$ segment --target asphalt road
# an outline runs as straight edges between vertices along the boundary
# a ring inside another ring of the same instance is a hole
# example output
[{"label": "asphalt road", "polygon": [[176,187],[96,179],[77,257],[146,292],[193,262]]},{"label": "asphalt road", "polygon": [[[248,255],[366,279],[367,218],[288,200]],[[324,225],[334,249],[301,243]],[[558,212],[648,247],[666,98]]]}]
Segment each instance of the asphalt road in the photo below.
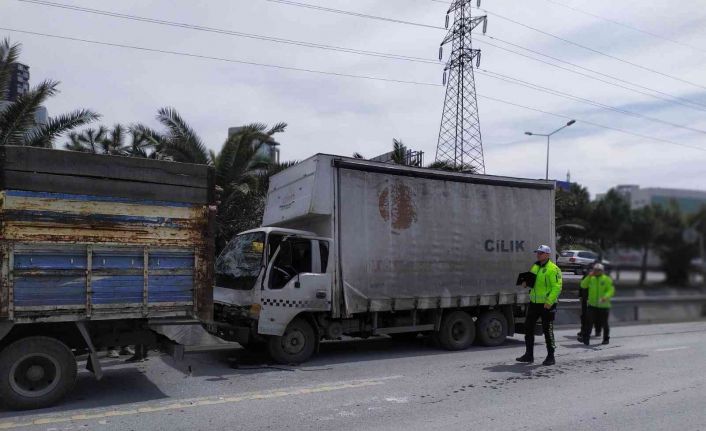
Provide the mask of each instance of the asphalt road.
[{"label": "asphalt road", "polygon": [[[244,355],[242,351],[193,355],[184,367],[188,375],[163,358],[155,357],[137,366],[108,361],[105,378],[97,383],[88,372],[81,372],[77,386],[67,401],[52,409],[27,412],[0,412],[0,430],[243,430],[428,430],[435,429],[468,430],[585,429],[706,430],[706,322],[614,327],[611,345],[585,347],[575,341],[575,329],[558,331],[557,366],[514,364],[514,358],[523,352],[523,344],[518,337],[497,348],[476,347],[462,352],[439,351],[421,339],[408,343],[381,339],[323,344],[319,357],[302,367],[267,366],[260,358]],[[538,352],[543,359],[544,345],[538,345]]]}]

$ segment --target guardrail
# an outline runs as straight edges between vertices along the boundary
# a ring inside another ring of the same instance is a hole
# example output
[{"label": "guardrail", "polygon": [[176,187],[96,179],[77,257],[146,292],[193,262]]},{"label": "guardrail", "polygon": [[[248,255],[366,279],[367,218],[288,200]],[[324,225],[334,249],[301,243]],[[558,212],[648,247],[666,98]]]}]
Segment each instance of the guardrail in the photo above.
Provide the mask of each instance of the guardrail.
[{"label": "guardrail", "polygon": [[[706,317],[706,294],[691,294],[689,295],[664,295],[644,297],[615,297],[611,299],[612,309],[612,320],[628,322],[633,321],[641,321],[645,322],[654,321],[688,321]],[[576,298],[560,299],[559,310],[562,316],[558,318],[560,324],[568,324],[579,323],[578,314],[581,308],[580,299]],[[675,312],[674,307],[684,307],[680,312]],[[692,306],[701,306],[700,310]]]},{"label": "guardrail", "polygon": [[[699,303],[706,304],[706,294],[701,295],[664,295],[644,297],[613,297],[610,303],[614,306],[651,305],[658,304],[663,304],[667,305],[683,303]],[[560,299],[560,306],[564,307],[569,306],[569,308],[580,308],[580,299],[576,298],[570,298],[568,299]]]}]

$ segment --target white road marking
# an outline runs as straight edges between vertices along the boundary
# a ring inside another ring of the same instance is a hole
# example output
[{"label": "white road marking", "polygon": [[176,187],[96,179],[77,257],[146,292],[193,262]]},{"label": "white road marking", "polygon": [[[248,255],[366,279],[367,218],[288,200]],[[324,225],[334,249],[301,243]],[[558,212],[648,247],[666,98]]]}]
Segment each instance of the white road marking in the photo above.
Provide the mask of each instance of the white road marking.
[{"label": "white road marking", "polygon": [[253,400],[262,400],[292,396],[330,392],[339,390],[360,388],[370,386],[381,385],[390,380],[397,379],[403,377],[402,375],[326,383],[320,385],[295,388],[287,388],[239,394],[178,400],[153,404],[137,404],[130,407],[125,407],[112,410],[101,409],[90,410],[62,415],[45,415],[36,417],[18,418],[18,421],[10,421],[0,422],[0,430],[4,430],[37,425],[52,425],[77,421],[83,421],[116,417],[136,416],[142,414],[186,409],[225,404],[230,404]]},{"label": "white road marking", "polygon": [[687,349],[690,347],[686,346],[680,346],[676,347],[668,348],[657,349],[654,351],[659,352],[663,352],[681,350]]}]

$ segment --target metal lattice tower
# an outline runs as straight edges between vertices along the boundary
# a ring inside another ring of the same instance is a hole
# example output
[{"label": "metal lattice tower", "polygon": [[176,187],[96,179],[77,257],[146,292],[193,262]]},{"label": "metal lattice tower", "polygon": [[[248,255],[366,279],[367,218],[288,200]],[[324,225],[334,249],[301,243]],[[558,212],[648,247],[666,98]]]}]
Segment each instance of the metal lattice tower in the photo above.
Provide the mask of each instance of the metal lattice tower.
[{"label": "metal lattice tower", "polygon": [[[473,170],[478,173],[485,173],[485,168],[473,66],[479,67],[481,51],[472,47],[472,32],[478,25],[483,24],[483,34],[487,28],[487,16],[472,16],[472,0],[453,0],[446,16],[446,27],[449,28],[449,19],[452,12],[454,16],[453,24],[440,46],[439,59],[443,59],[443,47],[451,43],[452,50],[444,71],[444,84],[447,85],[436,154],[436,161],[445,163],[461,170]],[[480,7],[480,0],[477,0],[477,7]]]}]

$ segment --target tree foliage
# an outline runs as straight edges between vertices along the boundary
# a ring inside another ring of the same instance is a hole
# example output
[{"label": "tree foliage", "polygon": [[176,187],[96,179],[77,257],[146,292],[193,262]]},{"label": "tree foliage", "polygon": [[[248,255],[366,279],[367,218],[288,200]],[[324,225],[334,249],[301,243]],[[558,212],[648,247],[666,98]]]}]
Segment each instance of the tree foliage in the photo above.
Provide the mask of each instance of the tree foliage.
[{"label": "tree foliage", "polygon": [[[57,116],[49,118],[46,124],[36,124],[36,118],[38,113],[47,100],[58,93],[58,81],[45,80],[25,93],[18,96],[16,100],[0,108],[0,145],[14,145],[52,148],[56,139],[63,134],[94,121],[99,118],[98,114],[90,110],[81,109]],[[20,44],[11,44],[10,39],[4,39],[0,46],[0,94],[3,100],[8,93],[12,72],[19,58],[21,48]]]},{"label": "tree foliage", "polygon": [[556,194],[556,223],[560,247],[581,245],[603,254],[611,249],[626,248],[639,250],[641,254],[639,285],[645,285],[649,252],[654,252],[659,256],[666,276],[666,283],[670,285],[684,285],[688,283],[691,263],[697,252],[695,245],[686,243],[682,235],[689,226],[697,226],[706,234],[706,205],[699,213],[687,218],[680,210],[678,205],[673,202],[666,206],[655,204],[632,210],[626,198],[615,190],[611,189],[600,199],[590,203],[588,190],[574,183],[568,191],[558,190]]}]

